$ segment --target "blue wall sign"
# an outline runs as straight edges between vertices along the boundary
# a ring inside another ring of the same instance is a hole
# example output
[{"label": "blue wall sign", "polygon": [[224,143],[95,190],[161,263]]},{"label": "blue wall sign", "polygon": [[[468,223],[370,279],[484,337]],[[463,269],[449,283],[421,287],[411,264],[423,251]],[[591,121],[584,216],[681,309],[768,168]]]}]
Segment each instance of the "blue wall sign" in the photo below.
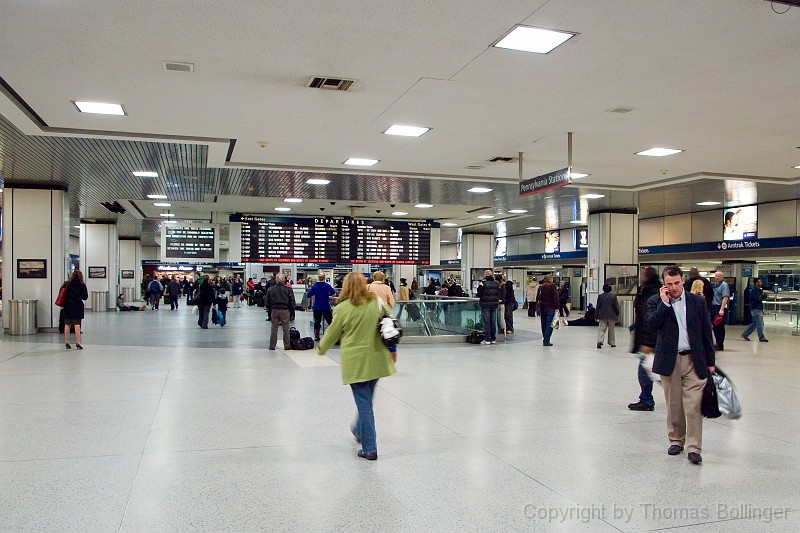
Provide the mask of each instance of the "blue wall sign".
[{"label": "blue wall sign", "polygon": [[768,249],[800,247],[800,236],[796,237],[787,237],[771,238],[743,241],[734,241],[730,242],[724,241],[693,243],[639,247],[638,250],[639,255],[673,254],[699,252],[713,252],[748,251],[762,249]]}]

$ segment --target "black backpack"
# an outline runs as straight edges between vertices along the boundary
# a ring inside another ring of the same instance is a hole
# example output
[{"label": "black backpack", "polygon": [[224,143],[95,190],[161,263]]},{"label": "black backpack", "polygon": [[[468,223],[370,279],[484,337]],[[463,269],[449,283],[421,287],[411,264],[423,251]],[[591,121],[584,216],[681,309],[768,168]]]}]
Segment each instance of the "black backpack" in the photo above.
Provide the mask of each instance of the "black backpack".
[{"label": "black backpack", "polygon": [[466,339],[468,343],[473,344],[479,344],[486,338],[483,332],[476,330],[474,330],[468,334]]},{"label": "black backpack", "polygon": [[290,339],[292,342],[296,340],[300,340],[301,336],[299,331],[295,327],[291,327],[289,332],[290,334]]},{"label": "black backpack", "polygon": [[315,348],[314,340],[310,337],[304,337],[306,338],[291,339],[291,346],[292,350],[307,350]]}]

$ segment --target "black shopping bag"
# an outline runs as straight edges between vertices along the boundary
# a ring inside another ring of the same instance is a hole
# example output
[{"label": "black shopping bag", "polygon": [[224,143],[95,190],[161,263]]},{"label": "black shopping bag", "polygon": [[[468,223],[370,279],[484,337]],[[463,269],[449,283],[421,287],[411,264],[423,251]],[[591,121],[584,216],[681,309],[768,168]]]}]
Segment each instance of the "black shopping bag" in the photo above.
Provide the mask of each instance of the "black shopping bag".
[{"label": "black shopping bag", "polygon": [[704,417],[709,418],[719,418],[722,414],[719,408],[717,389],[712,378],[709,377],[703,390],[703,394],[701,406],[701,412]]}]

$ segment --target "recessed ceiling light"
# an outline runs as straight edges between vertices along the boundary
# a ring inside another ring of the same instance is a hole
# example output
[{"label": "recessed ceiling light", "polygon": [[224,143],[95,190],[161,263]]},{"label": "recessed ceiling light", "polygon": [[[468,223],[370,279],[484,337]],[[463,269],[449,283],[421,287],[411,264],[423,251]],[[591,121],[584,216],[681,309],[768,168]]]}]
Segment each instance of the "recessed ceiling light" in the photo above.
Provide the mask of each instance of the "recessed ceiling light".
[{"label": "recessed ceiling light", "polygon": [[440,240],[440,243],[451,243],[451,241],[449,240]]},{"label": "recessed ceiling light", "polygon": [[423,209],[431,208],[434,206],[431,204],[419,203],[421,204],[417,204],[413,207]]},{"label": "recessed ceiling light", "polygon": [[800,169],[800,165],[798,165],[796,166],[792,167],[795,169]]},{"label": "recessed ceiling light", "polygon": [[495,217],[494,215],[480,215],[476,218],[483,219],[491,219]]},{"label": "recessed ceiling light", "polygon": [[580,220],[573,220],[569,222],[572,224],[584,224],[587,222]]},{"label": "recessed ceiling light", "polygon": [[382,132],[387,135],[407,136],[412,137],[418,137],[428,132],[431,128],[423,127],[412,126],[396,125],[392,125],[386,131]]},{"label": "recessed ceiling light", "polygon": [[73,227],[77,229],[80,229],[81,226],[79,225],[74,225]]},{"label": "recessed ceiling light", "polygon": [[356,166],[372,166],[376,165],[379,161],[374,159],[355,158],[350,157],[343,164],[347,165]]},{"label": "recessed ceiling light", "polygon": [[157,207],[171,207],[172,204],[171,203],[161,202],[154,202],[153,205]]},{"label": "recessed ceiling light", "polygon": [[523,214],[528,212],[527,210],[523,209],[511,209],[513,210],[509,210],[508,213],[513,214]]},{"label": "recessed ceiling light", "polygon": [[527,230],[540,230],[541,228],[542,227],[533,226],[529,226],[531,227],[526,227]]},{"label": "recessed ceiling light", "polygon": [[310,179],[305,183],[312,185],[328,185],[330,182],[330,180],[324,179]]},{"label": "recessed ceiling light", "polygon": [[162,222],[168,224],[177,224],[177,221],[175,220],[166,220]]},{"label": "recessed ceiling light", "polygon": [[303,199],[297,198],[288,198],[284,199],[284,202],[289,203],[302,203],[303,201]]},{"label": "recessed ceiling light", "polygon": [[157,194],[151,194],[147,195],[147,198],[157,200],[163,199],[167,199],[167,195]]},{"label": "recessed ceiling light", "polygon": [[570,175],[571,177],[571,179],[578,179],[587,177],[590,174],[572,172]]},{"label": "recessed ceiling light", "polygon": [[80,112],[85,113],[113,115],[124,115],[126,114],[121,104],[80,101],[73,101],[74,104]]},{"label": "recessed ceiling light", "polygon": [[602,194],[585,194],[580,196],[581,198],[586,199],[598,199],[603,198],[606,196]]},{"label": "recessed ceiling light", "polygon": [[398,216],[403,216],[408,214],[407,212],[401,211],[396,211],[391,213],[393,214],[391,215]]},{"label": "recessed ceiling light", "polygon": [[164,213],[160,214],[161,217],[165,217],[166,218],[171,217],[175,217],[175,214],[169,213]]},{"label": "recessed ceiling light", "polygon": [[722,203],[718,201],[702,201],[704,202],[699,202],[695,205],[702,206],[710,206],[719,205]]},{"label": "recessed ceiling light", "polygon": [[455,227],[459,225],[456,223],[449,222],[447,223],[443,223],[442,226],[449,227]]},{"label": "recessed ceiling light", "polygon": [[575,35],[574,33],[552,30],[521,25],[518,25],[493,46],[495,47],[535,53],[546,54],[571,38]]},{"label": "recessed ceiling light", "polygon": [[287,207],[277,207],[273,210],[280,212],[287,212],[291,211],[291,208]]},{"label": "recessed ceiling light", "polygon": [[494,189],[482,187],[474,187],[469,189],[468,188],[468,192],[477,193],[487,193],[492,191]]},{"label": "recessed ceiling light", "polygon": [[681,149],[657,148],[652,148],[647,150],[641,151],[636,153],[636,155],[656,157],[662,157],[671,155],[679,153],[685,151]]},{"label": "recessed ceiling light", "polygon": [[135,171],[131,173],[136,177],[143,177],[154,178],[158,177],[158,173],[157,172],[147,171]]}]

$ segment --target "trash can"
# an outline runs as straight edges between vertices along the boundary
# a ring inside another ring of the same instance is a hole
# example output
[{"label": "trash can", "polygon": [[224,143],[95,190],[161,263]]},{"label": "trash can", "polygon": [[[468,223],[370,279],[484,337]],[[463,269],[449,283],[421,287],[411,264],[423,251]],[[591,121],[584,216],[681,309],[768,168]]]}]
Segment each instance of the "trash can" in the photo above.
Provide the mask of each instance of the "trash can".
[{"label": "trash can", "polygon": [[108,312],[108,307],[107,303],[108,301],[108,291],[91,291],[91,307],[93,312]]},{"label": "trash can", "polygon": [[136,290],[132,287],[126,287],[121,289],[124,296],[125,300],[128,305],[132,305],[129,303],[131,302],[135,299],[134,296],[134,290]]},{"label": "trash can", "polygon": [[633,300],[628,299],[620,301],[621,305],[619,321],[621,326],[626,328],[634,323],[634,311]]},{"label": "trash can", "polygon": [[37,299],[25,299],[23,300],[8,300],[9,305],[6,311],[9,315],[9,335],[29,335],[37,333]]}]

